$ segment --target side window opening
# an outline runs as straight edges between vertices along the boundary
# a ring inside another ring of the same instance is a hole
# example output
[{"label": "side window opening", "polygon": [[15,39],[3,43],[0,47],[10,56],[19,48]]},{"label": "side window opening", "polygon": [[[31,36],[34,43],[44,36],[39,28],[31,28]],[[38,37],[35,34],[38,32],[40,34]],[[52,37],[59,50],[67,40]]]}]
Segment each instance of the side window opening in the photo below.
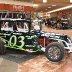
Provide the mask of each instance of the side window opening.
[{"label": "side window opening", "polygon": [[17,21],[13,22],[14,21],[4,21],[2,22],[1,23],[1,30],[8,31],[12,31],[25,32],[29,32],[29,27],[27,22],[23,22],[19,21],[21,22]]},{"label": "side window opening", "polygon": [[24,23],[24,30],[29,31],[28,24],[26,23]]},{"label": "side window opening", "polygon": [[13,31],[13,28],[10,22],[2,22],[1,25],[1,30],[8,31]]},{"label": "side window opening", "polygon": [[12,22],[13,24],[12,23],[13,27],[13,31],[18,31],[18,27],[17,29],[18,25],[17,22]]},{"label": "side window opening", "polygon": [[20,32],[28,32],[29,31],[28,24],[24,22],[25,23],[21,22],[19,23],[17,23],[17,30]]}]

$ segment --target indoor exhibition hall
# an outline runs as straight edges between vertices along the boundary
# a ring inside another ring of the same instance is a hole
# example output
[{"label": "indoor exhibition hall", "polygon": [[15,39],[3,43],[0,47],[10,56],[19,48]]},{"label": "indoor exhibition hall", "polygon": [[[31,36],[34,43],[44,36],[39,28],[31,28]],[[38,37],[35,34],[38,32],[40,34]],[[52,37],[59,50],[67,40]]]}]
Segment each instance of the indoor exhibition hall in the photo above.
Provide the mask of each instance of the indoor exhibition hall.
[{"label": "indoor exhibition hall", "polygon": [[72,72],[72,0],[0,0],[0,72]]}]

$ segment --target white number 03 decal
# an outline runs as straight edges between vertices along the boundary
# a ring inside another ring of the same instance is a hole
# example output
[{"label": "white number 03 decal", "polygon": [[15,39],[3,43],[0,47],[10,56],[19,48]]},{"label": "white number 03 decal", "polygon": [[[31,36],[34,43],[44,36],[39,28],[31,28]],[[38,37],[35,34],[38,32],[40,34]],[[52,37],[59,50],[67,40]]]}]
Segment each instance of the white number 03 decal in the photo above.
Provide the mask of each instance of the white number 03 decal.
[{"label": "white number 03 decal", "polygon": [[[17,42],[19,42],[22,45],[18,46],[19,47],[22,48],[25,45],[24,39],[26,38],[24,36],[19,36],[17,41],[17,37],[15,35],[12,35],[9,40],[9,44],[10,46],[15,46],[17,44]],[[13,42],[12,40],[14,40]],[[18,41],[18,40],[20,40]]]}]

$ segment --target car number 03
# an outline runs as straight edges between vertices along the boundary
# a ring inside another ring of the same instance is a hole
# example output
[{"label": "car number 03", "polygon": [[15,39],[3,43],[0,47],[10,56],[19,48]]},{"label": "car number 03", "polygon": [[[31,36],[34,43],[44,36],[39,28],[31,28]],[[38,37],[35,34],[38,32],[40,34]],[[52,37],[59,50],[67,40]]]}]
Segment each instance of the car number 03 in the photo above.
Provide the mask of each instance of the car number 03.
[{"label": "car number 03", "polygon": [[[19,36],[18,39],[21,39],[18,41],[17,42],[17,37],[14,35],[12,35],[9,40],[9,45],[14,47],[17,43],[18,42],[22,44],[19,46],[18,47],[22,48],[25,44],[24,39],[26,38],[23,36]],[[14,42],[12,42],[12,39],[14,39]]]}]

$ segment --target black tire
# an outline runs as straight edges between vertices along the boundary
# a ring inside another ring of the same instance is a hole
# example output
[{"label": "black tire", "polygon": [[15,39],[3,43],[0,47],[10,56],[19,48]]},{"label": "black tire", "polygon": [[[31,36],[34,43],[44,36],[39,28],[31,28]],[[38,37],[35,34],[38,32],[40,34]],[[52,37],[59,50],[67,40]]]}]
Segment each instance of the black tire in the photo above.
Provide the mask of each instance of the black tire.
[{"label": "black tire", "polygon": [[6,53],[6,49],[4,45],[6,44],[1,40],[0,41],[0,54],[5,54]]},{"label": "black tire", "polygon": [[[48,44],[48,45],[45,51],[45,54],[48,59],[53,62],[58,62],[61,61],[63,58],[64,57],[64,46],[57,42],[53,42],[53,43]],[[57,52],[56,54],[55,52]],[[56,49],[54,50],[54,49]],[[56,50],[56,51],[55,50]],[[52,53],[51,53],[52,52]]]}]

